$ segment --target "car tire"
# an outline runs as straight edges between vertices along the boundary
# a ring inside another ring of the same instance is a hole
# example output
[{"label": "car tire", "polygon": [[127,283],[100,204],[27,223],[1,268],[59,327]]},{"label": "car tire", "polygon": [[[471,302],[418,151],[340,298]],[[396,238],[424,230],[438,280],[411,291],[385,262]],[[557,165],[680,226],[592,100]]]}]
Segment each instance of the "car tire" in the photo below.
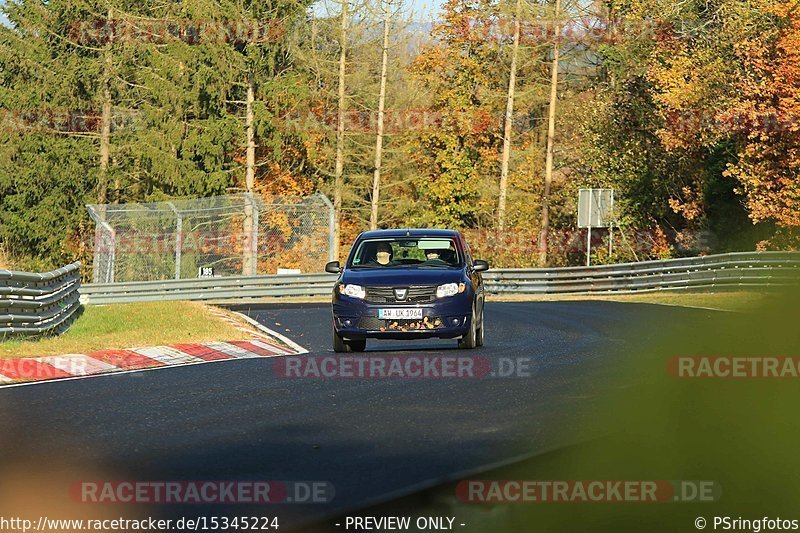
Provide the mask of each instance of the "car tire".
[{"label": "car tire", "polygon": [[355,352],[364,352],[366,345],[366,339],[362,339],[360,340],[356,340],[344,341],[350,346],[350,351]]},{"label": "car tire", "polygon": [[462,338],[458,340],[458,344],[459,348],[466,349],[474,349],[477,345],[477,330],[476,317],[475,312],[473,307],[473,310],[470,321],[470,326],[468,332]]},{"label": "car tire", "polygon": [[345,341],[336,331],[333,327],[333,348],[335,353],[360,352],[364,352],[366,345],[366,339]]},{"label": "car tire", "polygon": [[334,352],[338,353],[342,353],[350,351],[349,346],[344,340],[336,331],[334,326],[333,331],[333,346]]},{"label": "car tire", "polygon": [[484,311],[482,307],[480,318],[480,327],[477,331],[476,338],[476,347],[480,347],[484,345],[484,334],[485,326],[484,315]]}]

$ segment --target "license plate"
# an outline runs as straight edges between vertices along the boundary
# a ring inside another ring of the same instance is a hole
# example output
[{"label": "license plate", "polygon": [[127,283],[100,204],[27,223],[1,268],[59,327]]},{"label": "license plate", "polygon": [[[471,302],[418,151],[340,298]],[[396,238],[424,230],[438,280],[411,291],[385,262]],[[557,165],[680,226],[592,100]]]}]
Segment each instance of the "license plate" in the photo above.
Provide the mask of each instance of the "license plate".
[{"label": "license plate", "polygon": [[391,308],[389,309],[379,309],[378,313],[378,317],[382,319],[422,319],[423,315],[423,309],[419,308]]}]

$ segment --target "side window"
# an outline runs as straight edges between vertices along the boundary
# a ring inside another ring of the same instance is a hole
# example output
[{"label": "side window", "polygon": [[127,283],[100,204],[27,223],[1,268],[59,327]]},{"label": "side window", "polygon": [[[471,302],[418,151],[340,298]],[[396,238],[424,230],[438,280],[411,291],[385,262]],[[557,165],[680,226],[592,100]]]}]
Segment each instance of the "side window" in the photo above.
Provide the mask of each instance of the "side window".
[{"label": "side window", "polygon": [[465,253],[468,267],[473,265],[473,260],[470,248],[466,241],[462,241],[463,243]]}]

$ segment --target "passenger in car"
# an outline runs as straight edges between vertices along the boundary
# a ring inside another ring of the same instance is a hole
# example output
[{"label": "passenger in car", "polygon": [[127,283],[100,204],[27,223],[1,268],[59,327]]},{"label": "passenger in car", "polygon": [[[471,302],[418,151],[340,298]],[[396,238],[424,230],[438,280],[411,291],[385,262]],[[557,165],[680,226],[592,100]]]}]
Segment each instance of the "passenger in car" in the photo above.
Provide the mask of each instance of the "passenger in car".
[{"label": "passenger in car", "polygon": [[426,258],[428,261],[432,261],[441,259],[441,250],[431,249],[430,250],[426,250],[425,255],[426,253]]},{"label": "passenger in car", "polygon": [[441,251],[440,257],[442,260],[451,265],[456,264],[456,254],[455,250],[447,249]]},{"label": "passenger in car", "polygon": [[427,262],[445,264],[452,265],[454,262],[454,258],[455,252],[451,250],[445,249],[432,249],[430,250],[426,250],[426,256]]}]

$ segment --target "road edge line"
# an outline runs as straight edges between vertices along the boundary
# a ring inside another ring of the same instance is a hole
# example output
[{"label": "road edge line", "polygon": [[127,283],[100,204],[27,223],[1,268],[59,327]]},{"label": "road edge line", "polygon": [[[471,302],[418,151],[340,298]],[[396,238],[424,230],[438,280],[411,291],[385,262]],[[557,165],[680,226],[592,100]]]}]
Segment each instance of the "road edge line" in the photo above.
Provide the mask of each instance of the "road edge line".
[{"label": "road edge line", "polygon": [[280,340],[296,351],[295,355],[306,354],[310,352],[308,350],[284,335],[265,326],[259,322],[243,313],[237,311],[229,310],[228,311],[237,315],[247,322],[249,324],[259,330]]}]

